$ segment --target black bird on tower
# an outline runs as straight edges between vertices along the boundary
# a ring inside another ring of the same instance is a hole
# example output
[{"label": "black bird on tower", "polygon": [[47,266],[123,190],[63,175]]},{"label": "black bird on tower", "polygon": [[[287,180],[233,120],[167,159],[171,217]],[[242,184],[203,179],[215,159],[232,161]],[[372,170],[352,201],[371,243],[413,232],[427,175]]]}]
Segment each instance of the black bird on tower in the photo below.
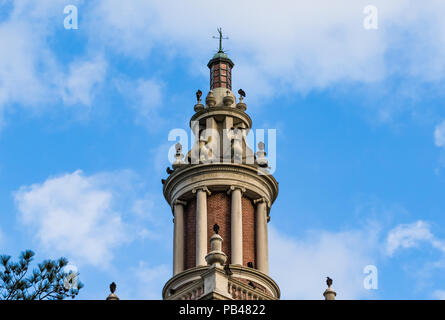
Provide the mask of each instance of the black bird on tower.
[{"label": "black bird on tower", "polygon": [[238,92],[239,93],[241,97],[245,98],[246,97],[246,93],[241,89],[239,89]]},{"label": "black bird on tower", "polygon": [[327,277],[326,283],[329,288],[332,286],[333,280],[329,277]]},{"label": "black bird on tower", "polygon": [[199,90],[196,92],[196,96],[198,102],[199,101],[201,100],[202,92],[203,91]]}]

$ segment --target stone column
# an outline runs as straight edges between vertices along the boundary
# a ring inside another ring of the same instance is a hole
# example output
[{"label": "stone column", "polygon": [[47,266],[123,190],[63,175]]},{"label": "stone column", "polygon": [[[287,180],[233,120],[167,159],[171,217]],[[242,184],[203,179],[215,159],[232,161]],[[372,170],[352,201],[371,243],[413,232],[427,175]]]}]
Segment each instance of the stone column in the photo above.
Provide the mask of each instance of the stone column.
[{"label": "stone column", "polygon": [[173,275],[176,275],[184,270],[184,209],[186,202],[177,199],[174,203],[174,232],[173,255]]},{"label": "stone column", "polygon": [[255,219],[256,233],[256,265],[258,270],[268,275],[268,243],[267,220],[267,201],[263,198],[261,198],[253,201],[256,206]]},{"label": "stone column", "polygon": [[231,186],[228,192],[230,194],[231,192],[231,264],[243,265],[243,247],[242,224],[242,192],[245,192],[245,189],[240,187],[235,186]]},{"label": "stone column", "polygon": [[203,266],[207,265],[205,258],[207,254],[207,195],[211,194],[207,187],[202,187],[191,190],[194,193],[196,193],[196,254],[196,266]]},{"label": "stone column", "polygon": [[329,286],[325,291],[323,294],[325,298],[325,300],[335,300],[336,294],[335,290],[333,289]]}]

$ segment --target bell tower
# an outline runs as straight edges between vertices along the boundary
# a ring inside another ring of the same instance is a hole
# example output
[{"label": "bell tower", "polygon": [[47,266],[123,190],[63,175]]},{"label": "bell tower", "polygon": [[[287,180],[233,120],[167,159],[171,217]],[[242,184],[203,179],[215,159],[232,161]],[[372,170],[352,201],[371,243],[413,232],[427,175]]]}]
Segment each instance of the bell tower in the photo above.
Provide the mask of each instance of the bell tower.
[{"label": "bell tower", "polygon": [[280,290],[274,280],[269,277],[268,256],[268,226],[271,207],[278,194],[278,183],[268,171],[268,164],[263,142],[259,142],[256,154],[248,145],[246,137],[252,126],[252,120],[246,112],[245,91],[239,90],[238,102],[232,90],[231,76],[234,64],[222,49],[222,33],[219,28],[220,49],[207,64],[210,70],[210,89],[203,104],[201,100],[202,93],[199,89],[196,94],[197,102],[189,124],[196,138],[193,145],[184,157],[181,144],[176,144],[176,159],[172,167],[167,169],[169,176],[163,182],[164,197],[171,206],[174,218],[173,251],[173,276],[163,287],[163,299],[197,300],[202,299],[247,299],[251,300],[280,299]]}]

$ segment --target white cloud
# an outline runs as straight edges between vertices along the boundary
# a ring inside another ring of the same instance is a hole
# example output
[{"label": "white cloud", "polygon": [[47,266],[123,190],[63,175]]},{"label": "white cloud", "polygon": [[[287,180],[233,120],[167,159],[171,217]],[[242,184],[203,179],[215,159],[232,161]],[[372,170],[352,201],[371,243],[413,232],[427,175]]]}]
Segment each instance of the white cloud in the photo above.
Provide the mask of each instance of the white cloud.
[{"label": "white cloud", "polygon": [[[14,1],[11,12],[5,14],[4,20],[0,22],[0,83],[0,126],[6,112],[11,108],[19,106],[36,112],[44,110],[62,101],[68,104],[80,103],[90,105],[92,97],[91,89],[103,79],[105,61],[96,58],[91,61],[83,60],[72,63],[68,74],[50,46],[50,40],[54,38],[56,30],[62,28],[64,15],[63,9],[67,2],[63,0]],[[77,5],[83,1],[74,0],[69,3]]]},{"label": "white cloud", "polygon": [[373,255],[376,245],[375,230],[359,230],[335,233],[322,230],[309,232],[304,238],[290,238],[279,233],[274,228],[270,228],[270,244],[269,255],[271,276],[279,283],[283,299],[324,299],[322,294],[326,288],[325,280],[327,276],[335,280],[333,286],[337,293],[337,299],[357,299],[369,296],[370,292],[364,289],[363,284],[364,277],[363,268],[367,265],[375,263]]},{"label": "white cloud", "polygon": [[[171,165],[172,162],[170,160],[172,157],[174,160],[174,150],[175,150],[174,146],[176,143],[174,140],[169,142],[163,143],[152,149],[150,153],[151,155],[151,161],[153,162],[153,166],[156,172],[160,173],[163,177],[166,167]],[[188,150],[184,145],[183,146],[183,150]]]},{"label": "white cloud", "polygon": [[444,147],[445,145],[445,121],[442,121],[440,124],[435,127],[434,136],[435,141],[435,145],[439,147]]},{"label": "white cloud", "polygon": [[[373,4],[379,9],[379,30],[368,31],[363,28],[363,8],[369,2],[343,0],[332,2],[317,0],[307,3],[284,0],[277,3],[268,1],[243,1],[228,0],[224,6],[232,9],[228,15],[222,15],[211,2],[200,0],[192,6],[185,2],[164,2],[136,0],[129,2],[109,0],[95,2],[79,11],[80,29],[74,32],[88,34],[90,38],[86,44],[89,53],[94,55],[105,47],[113,52],[149,62],[151,51],[155,48],[163,56],[166,66],[174,57],[186,62],[185,70],[190,70],[208,60],[217,43],[209,36],[215,33],[216,26],[221,26],[230,37],[226,45],[235,61],[234,87],[243,87],[253,100],[268,96],[298,92],[305,93],[311,90],[346,83],[369,83],[383,80],[393,74],[418,81],[442,81],[445,75],[445,35],[445,23],[441,17],[445,4],[436,1],[427,6],[417,2],[376,0]],[[84,58],[72,63],[67,73],[49,44],[63,23],[65,0],[43,0],[38,2],[15,1],[13,10],[0,25],[0,46],[7,49],[0,51],[0,120],[6,108],[16,103],[37,109],[53,105],[60,100],[67,104],[92,104],[95,85],[102,81],[106,62],[95,59],[88,61]],[[142,80],[131,84],[142,102],[138,108],[142,121],[149,120],[149,128],[161,119],[154,110],[159,107],[157,100],[163,96],[159,81]],[[84,1],[70,1],[77,6]],[[391,111],[382,106],[386,114]]]},{"label": "white cloud", "polygon": [[153,114],[160,105],[162,101],[161,85],[158,81],[143,79],[139,79],[136,84],[135,88],[135,92],[136,96],[140,103],[139,107],[139,111],[143,117],[148,118],[153,115]]},{"label": "white cloud", "polygon": [[[165,233],[166,228],[170,231],[170,224],[165,225],[165,220],[160,218],[157,213],[166,208],[160,208],[165,201],[162,196],[156,196],[153,194],[145,194],[144,196],[133,201],[131,210],[134,214],[134,217],[138,220],[137,224],[139,225],[137,232],[138,237],[143,240],[169,241],[169,232]],[[168,205],[166,207],[168,211]]]},{"label": "white cloud", "polygon": [[157,18],[156,12],[152,10],[151,5],[146,1],[139,1],[125,2],[112,0],[110,1],[98,1],[96,6],[91,9],[89,18],[91,19],[90,23],[94,25],[95,30],[90,30],[91,35],[96,34],[108,45],[118,52],[122,52],[140,58],[146,57],[146,55],[151,49],[155,37],[147,35],[157,32],[156,24]]},{"label": "white cloud", "polygon": [[150,220],[154,218],[151,214],[153,212],[154,206],[154,199],[148,196],[145,198],[139,199],[134,202],[132,210],[141,218]]},{"label": "white cloud", "polygon": [[135,281],[134,281],[137,285],[133,289],[134,294],[132,296],[133,299],[162,299],[162,289],[164,285],[172,275],[172,273],[169,266],[163,264],[152,267],[147,264],[146,262],[140,261],[138,266],[136,268],[132,268],[132,273],[135,277]]},{"label": "white cloud", "polygon": [[[46,70],[50,70],[53,59],[52,55],[42,47],[40,42],[42,37],[38,29],[34,30],[27,22],[14,21],[0,24],[0,47],[3,48],[0,52],[0,108],[4,108],[4,104],[17,102],[29,106],[34,106],[38,103],[46,100],[48,87],[44,85],[42,80],[46,78]],[[39,70],[38,65],[41,64],[44,70]]]},{"label": "white cloud", "polygon": [[445,290],[437,290],[433,292],[433,295],[432,295],[434,299],[443,300],[445,300]]},{"label": "white cloud", "polygon": [[57,76],[55,57],[48,47],[47,38],[50,34],[48,26],[60,12],[64,2],[60,0],[55,1],[45,0],[40,2],[18,1],[13,2],[13,9],[7,19],[0,24],[0,65],[0,108],[8,103],[20,103],[26,106],[33,106],[44,101],[48,101],[49,91],[54,85],[53,81]]},{"label": "white cloud", "polygon": [[[395,73],[428,81],[436,81],[444,78],[445,72],[445,63],[442,58],[445,48],[445,36],[436,30],[445,30],[445,24],[439,12],[443,12],[445,4],[437,1],[426,6],[416,2],[375,0],[373,4],[379,9],[379,29],[371,31],[363,29],[363,8],[370,3],[361,0],[352,2],[348,0],[329,2],[318,0],[307,3],[291,1],[240,1],[230,0],[225,2],[225,8],[233,8],[229,14],[221,14],[210,1],[196,1],[192,7],[186,2],[175,2],[174,6],[169,2],[150,2],[138,0],[127,3],[115,0],[101,2],[92,12],[90,21],[95,27],[91,29],[91,37],[130,57],[146,58],[154,47],[162,47],[166,53],[177,52],[194,61],[208,59],[210,48],[216,48],[216,43],[209,35],[214,34],[216,26],[221,26],[231,39],[226,44],[240,69],[237,83],[250,92],[261,82],[262,93],[268,95],[280,90],[295,89],[302,92],[315,88],[323,88],[336,83],[355,81],[367,83],[384,79],[388,75]],[[252,82],[249,70],[255,70],[256,81]],[[396,56],[400,64],[390,60]]]},{"label": "white cloud", "polygon": [[410,224],[401,224],[389,231],[387,238],[386,247],[387,255],[392,256],[397,250],[401,249],[414,248],[419,246],[423,242],[429,243],[435,248],[445,253],[445,242],[438,239],[431,233],[429,224],[420,220]]},{"label": "white cloud", "polygon": [[162,91],[163,86],[161,82],[154,79],[139,79],[132,81],[133,80],[116,79],[115,82],[119,92],[123,95],[133,109],[137,111],[137,115],[136,122],[145,125],[150,129],[155,130],[162,126],[163,120],[159,114],[159,109],[162,104],[162,100],[163,96]]},{"label": "white cloud", "polygon": [[15,194],[15,199],[20,215],[21,222],[35,232],[35,237],[42,246],[50,252],[64,255],[81,263],[86,263],[100,267],[107,267],[113,258],[113,249],[130,240],[129,231],[122,220],[122,214],[116,211],[113,203],[115,196],[112,187],[108,184],[111,179],[106,174],[86,176],[79,170],[72,173],[47,179],[44,183],[21,187]]},{"label": "white cloud", "polygon": [[75,62],[70,65],[70,70],[64,85],[62,96],[64,103],[70,105],[78,103],[85,105],[90,106],[94,97],[94,91],[98,85],[104,81],[107,65],[105,61],[102,57],[97,57],[89,62],[88,60]]},{"label": "white cloud", "polygon": [[172,276],[172,269],[171,265],[161,264],[143,261],[136,262],[125,272],[117,272],[113,275],[113,279],[117,284],[118,289],[116,293],[120,299],[127,300],[127,299],[146,300],[157,300],[162,299],[162,289],[164,285]]}]

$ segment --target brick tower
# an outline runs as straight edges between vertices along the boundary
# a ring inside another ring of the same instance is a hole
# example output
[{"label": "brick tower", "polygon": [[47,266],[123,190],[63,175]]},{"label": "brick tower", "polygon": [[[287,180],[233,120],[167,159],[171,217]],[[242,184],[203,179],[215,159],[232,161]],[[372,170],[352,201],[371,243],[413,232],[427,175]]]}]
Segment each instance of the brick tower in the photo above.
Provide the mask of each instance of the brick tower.
[{"label": "brick tower", "polygon": [[195,141],[191,149],[184,157],[180,143],[176,145],[176,159],[167,179],[163,181],[163,194],[173,210],[174,232],[173,277],[163,287],[163,299],[247,299],[251,300],[268,299],[279,299],[280,295],[279,287],[268,275],[268,248],[267,225],[271,206],[278,194],[278,183],[268,171],[268,165],[264,150],[264,143],[260,141],[256,155],[247,145],[246,136],[252,125],[252,120],[246,112],[246,105],[243,101],[245,94],[241,89],[237,104],[235,94],[231,90],[232,83],[231,76],[234,64],[223,50],[220,43],[220,49],[207,64],[210,70],[210,90],[205,99],[205,106],[201,102],[201,91],[197,92],[197,103],[194,108],[195,112],[191,118],[190,125],[195,137]]}]

